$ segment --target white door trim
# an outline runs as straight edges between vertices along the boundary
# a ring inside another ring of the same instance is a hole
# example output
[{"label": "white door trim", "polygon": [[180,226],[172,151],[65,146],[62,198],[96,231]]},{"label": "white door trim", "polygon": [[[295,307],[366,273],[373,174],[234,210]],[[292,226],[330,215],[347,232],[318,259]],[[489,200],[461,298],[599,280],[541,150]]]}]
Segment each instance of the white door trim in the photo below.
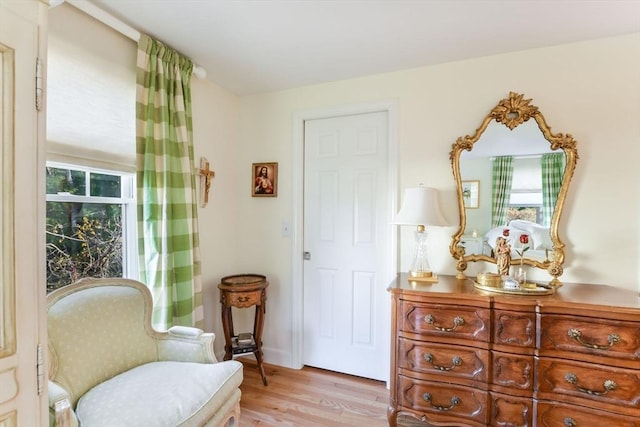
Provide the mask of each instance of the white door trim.
[{"label": "white door trim", "polygon": [[[293,176],[292,189],[293,195],[292,236],[293,240],[292,255],[292,282],[291,287],[292,309],[292,342],[291,367],[297,369],[303,368],[303,331],[304,315],[303,308],[304,304],[303,285],[303,260],[304,242],[303,229],[304,211],[303,207],[304,185],[304,124],[306,120],[320,119],[375,112],[387,112],[388,120],[388,193],[389,218],[393,218],[397,211],[398,160],[397,155],[397,110],[395,101],[384,102],[296,112],[293,118]],[[390,280],[397,272],[397,234],[389,228],[389,238],[388,261],[386,267]]]}]

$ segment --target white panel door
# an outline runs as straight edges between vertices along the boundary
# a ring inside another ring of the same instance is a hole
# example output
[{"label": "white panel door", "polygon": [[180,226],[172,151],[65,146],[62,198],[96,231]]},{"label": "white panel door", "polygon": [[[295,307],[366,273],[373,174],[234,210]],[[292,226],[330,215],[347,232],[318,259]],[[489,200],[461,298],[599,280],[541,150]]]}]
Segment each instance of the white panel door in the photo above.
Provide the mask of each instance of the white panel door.
[{"label": "white panel door", "polygon": [[[39,202],[37,137],[38,133],[37,114],[35,107],[35,64],[38,30],[36,13],[39,6],[36,2],[0,2],[0,192],[2,199],[0,210],[0,314],[0,427],[48,425],[48,421],[40,419],[46,413],[43,406],[45,393],[38,395],[36,370],[37,346],[41,332],[41,318],[40,303],[44,298],[44,286],[38,274],[44,267],[40,244],[44,250],[44,239],[38,239],[45,225],[37,219]],[[24,18],[34,12],[34,22]]]},{"label": "white panel door", "polygon": [[304,156],[304,249],[308,256],[304,263],[304,341],[303,364],[364,377],[384,380],[388,375],[388,311],[389,299],[386,291],[388,274],[385,270],[389,264],[386,258],[389,241],[388,194],[388,116],[386,111],[332,118],[305,121]]}]

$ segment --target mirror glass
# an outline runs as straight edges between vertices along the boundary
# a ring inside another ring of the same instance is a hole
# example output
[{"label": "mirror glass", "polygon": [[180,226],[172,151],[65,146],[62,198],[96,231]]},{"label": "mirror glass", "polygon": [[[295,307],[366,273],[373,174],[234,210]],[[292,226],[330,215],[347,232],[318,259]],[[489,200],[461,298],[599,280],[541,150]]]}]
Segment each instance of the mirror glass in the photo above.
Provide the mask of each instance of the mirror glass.
[{"label": "mirror glass", "polygon": [[459,138],[452,148],[451,157],[454,174],[456,179],[460,214],[460,229],[454,236],[451,247],[451,253],[458,261],[459,276],[463,276],[468,262],[475,261],[496,262],[496,245],[500,238],[506,239],[511,247],[511,263],[527,265],[548,269],[555,281],[561,272],[564,259],[564,245],[558,237],[558,224],[564,200],[577,158],[575,143],[571,135],[553,134],[539,110],[521,95],[511,92],[508,98],[501,100],[485,119],[474,135]]}]

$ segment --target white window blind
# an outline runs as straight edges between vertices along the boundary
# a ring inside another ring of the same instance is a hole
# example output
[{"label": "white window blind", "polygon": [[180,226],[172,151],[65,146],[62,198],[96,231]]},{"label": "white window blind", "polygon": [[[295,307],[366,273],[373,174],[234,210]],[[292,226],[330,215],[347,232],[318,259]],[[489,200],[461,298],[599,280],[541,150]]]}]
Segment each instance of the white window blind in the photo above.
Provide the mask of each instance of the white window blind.
[{"label": "white window blind", "polygon": [[510,205],[518,206],[527,205],[542,205],[542,188],[541,159],[538,155],[533,157],[517,158],[514,159],[514,168],[512,182],[512,189],[510,199]]},{"label": "white window blind", "polygon": [[91,166],[130,171],[135,170],[135,139],[136,53],[137,47],[135,42],[70,5],[64,3],[50,10],[49,16],[47,76],[47,159]]}]

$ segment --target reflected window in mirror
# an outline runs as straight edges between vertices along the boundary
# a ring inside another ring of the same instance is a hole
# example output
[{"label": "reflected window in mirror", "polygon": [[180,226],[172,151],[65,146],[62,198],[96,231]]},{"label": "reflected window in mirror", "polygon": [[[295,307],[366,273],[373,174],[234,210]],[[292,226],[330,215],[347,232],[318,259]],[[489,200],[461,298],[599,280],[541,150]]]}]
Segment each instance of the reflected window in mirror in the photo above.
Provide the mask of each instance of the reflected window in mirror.
[{"label": "reflected window in mirror", "polygon": [[[491,226],[508,225],[511,220],[527,220],[548,227],[550,226],[564,171],[564,155],[560,153],[547,153],[522,157],[511,157],[512,166],[510,170],[512,174],[510,179],[506,180],[510,184],[509,188],[501,188],[499,183],[502,178],[494,176],[492,187],[495,191],[492,197],[499,197],[500,193],[508,194],[508,198],[504,200],[505,208],[502,215],[497,215]],[[498,201],[492,200],[494,209]]]}]

